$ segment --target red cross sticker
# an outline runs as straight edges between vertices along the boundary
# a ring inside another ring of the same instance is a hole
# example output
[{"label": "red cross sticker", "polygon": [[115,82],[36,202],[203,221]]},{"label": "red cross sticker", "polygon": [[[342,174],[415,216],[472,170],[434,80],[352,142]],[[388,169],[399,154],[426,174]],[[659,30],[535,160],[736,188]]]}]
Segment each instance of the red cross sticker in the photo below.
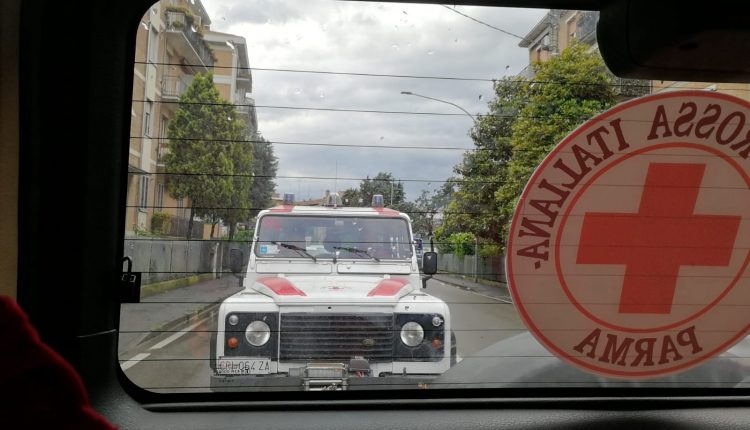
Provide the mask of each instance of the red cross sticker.
[{"label": "red cross sticker", "polygon": [[693,213],[705,168],[702,164],[667,164],[653,163],[649,165],[638,214],[599,213],[593,212],[585,214],[576,262],[583,264],[626,264],[626,268],[618,312],[627,313],[649,313],[670,314],[679,268],[684,265],[699,266],[725,266],[729,263],[741,216],[723,216],[697,215]]},{"label": "red cross sticker", "polygon": [[506,248],[506,276],[515,307],[525,325],[540,343],[565,362],[586,371],[614,378],[643,379],[681,372],[708,361],[742,341],[750,330],[750,145],[750,103],[734,97],[715,93],[688,91],[653,95],[623,103],[583,124],[558,144],[531,176],[521,196],[512,221]]}]

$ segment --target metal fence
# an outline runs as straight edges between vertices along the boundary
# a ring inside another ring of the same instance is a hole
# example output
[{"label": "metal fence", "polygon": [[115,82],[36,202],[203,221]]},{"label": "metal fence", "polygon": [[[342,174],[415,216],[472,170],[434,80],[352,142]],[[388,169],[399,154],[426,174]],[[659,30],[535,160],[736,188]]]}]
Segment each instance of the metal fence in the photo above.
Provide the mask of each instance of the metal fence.
[{"label": "metal fence", "polygon": [[476,278],[505,283],[505,256],[481,257],[477,257],[469,255],[463,256],[459,256],[451,254],[440,254],[438,257],[438,271],[445,272],[470,278]]}]

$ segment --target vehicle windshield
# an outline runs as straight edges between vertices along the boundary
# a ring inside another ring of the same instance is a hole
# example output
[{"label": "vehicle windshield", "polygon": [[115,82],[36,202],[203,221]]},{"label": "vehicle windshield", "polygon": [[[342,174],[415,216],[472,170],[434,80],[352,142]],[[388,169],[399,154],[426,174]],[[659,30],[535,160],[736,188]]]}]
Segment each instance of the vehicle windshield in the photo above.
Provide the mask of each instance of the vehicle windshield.
[{"label": "vehicle windshield", "polygon": [[384,259],[410,260],[413,256],[407,221],[401,218],[373,217],[312,216],[304,215],[285,216],[281,215],[265,215],[260,220],[254,252],[256,256],[262,258],[324,258],[377,260]]},{"label": "vehicle windshield", "polygon": [[371,389],[377,387],[416,389],[638,386],[741,386],[750,380],[749,328],[750,173],[745,171],[750,151],[750,85],[622,79],[611,74],[596,47],[598,11],[497,8],[464,5],[314,0],[161,0],[146,11],[138,25],[135,42],[124,253],[142,276],[141,303],[122,305],[119,358],[126,375],[139,386],[159,392]]}]

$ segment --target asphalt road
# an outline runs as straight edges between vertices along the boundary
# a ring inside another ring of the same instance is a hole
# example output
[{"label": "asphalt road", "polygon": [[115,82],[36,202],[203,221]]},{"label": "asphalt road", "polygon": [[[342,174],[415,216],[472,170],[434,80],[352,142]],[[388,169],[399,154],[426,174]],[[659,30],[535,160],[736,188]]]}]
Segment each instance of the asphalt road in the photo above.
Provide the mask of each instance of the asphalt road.
[{"label": "asphalt road", "polygon": [[[130,379],[139,386],[148,390],[158,392],[208,392],[210,370],[208,363],[210,333],[217,328],[215,318],[208,317],[202,321],[189,322],[183,327],[175,327],[173,332],[165,333],[139,345],[122,350],[120,355],[121,365]],[[483,348],[525,330],[512,304],[507,301],[479,294],[432,279],[428,284],[427,292],[442,299],[449,305],[457,339],[459,360],[470,356]]]}]

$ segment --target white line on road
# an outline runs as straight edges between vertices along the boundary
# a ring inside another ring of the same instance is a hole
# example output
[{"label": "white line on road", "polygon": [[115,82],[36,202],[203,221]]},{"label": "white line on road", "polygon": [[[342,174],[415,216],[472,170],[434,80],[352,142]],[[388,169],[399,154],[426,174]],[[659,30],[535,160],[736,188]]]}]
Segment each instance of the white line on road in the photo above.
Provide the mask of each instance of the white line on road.
[{"label": "white line on road", "polygon": [[[506,296],[496,297],[483,294],[470,289],[466,289],[460,288],[465,291],[470,293],[501,302],[511,304],[513,303],[510,297]],[[460,287],[434,279],[434,280],[443,285],[458,288]]]},{"label": "white line on road", "polygon": [[142,360],[150,356],[150,353],[139,353],[129,360],[128,360],[120,365],[123,371],[127,370]]},{"label": "white line on road", "polygon": [[176,340],[202,323],[201,321],[173,334],[167,338],[149,348],[151,350],[160,349],[166,346],[172,342]]}]

